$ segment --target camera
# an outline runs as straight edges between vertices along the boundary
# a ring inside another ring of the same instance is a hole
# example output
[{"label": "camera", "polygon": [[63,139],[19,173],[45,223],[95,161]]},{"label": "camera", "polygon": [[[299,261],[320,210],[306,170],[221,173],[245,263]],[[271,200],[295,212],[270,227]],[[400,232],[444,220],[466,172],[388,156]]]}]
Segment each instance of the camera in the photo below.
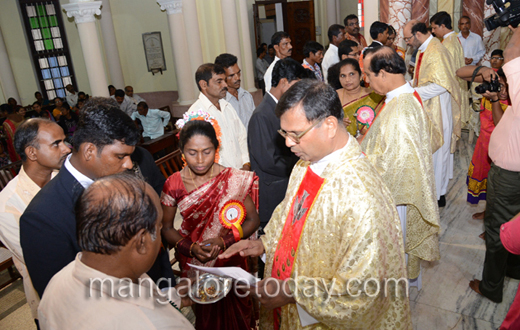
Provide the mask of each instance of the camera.
[{"label": "camera", "polygon": [[486,4],[494,6],[495,12],[497,13],[484,19],[485,26],[489,32],[499,27],[506,27],[510,25],[516,28],[520,22],[520,0],[486,0]]},{"label": "camera", "polygon": [[501,91],[501,86],[498,77],[496,77],[489,82],[485,82],[475,87],[475,92],[481,94],[483,94],[488,91],[497,93]]}]

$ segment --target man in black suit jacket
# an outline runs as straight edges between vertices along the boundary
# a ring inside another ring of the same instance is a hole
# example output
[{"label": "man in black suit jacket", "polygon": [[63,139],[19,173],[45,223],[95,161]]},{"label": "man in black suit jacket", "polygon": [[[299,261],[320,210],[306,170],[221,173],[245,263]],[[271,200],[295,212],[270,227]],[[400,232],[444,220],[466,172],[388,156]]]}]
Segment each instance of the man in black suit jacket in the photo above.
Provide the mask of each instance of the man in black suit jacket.
[{"label": "man in black suit jacket", "polygon": [[284,199],[291,171],[298,159],[285,144],[285,139],[277,132],[280,128],[280,121],[275,114],[276,104],[283,94],[294,84],[302,78],[316,78],[310,70],[303,68],[301,64],[290,58],[286,58],[277,62],[274,67],[272,77],[272,89],[266,93],[263,100],[253,113],[248,126],[248,146],[252,170],[259,176],[259,213],[262,229],[266,226],[275,208]]},{"label": "man in black suit jacket", "polygon": [[389,28],[387,24],[379,21],[376,21],[371,25],[370,30],[370,35],[373,40],[373,41],[368,47],[374,48],[383,46],[386,44],[389,34]]},{"label": "man in black suit jacket", "polygon": [[132,169],[133,165],[130,157],[139,139],[139,133],[130,117],[124,113],[111,101],[104,98],[95,98],[90,100],[84,105],[78,126],[73,138],[74,146],[72,154],[65,162],[57,176],[41,189],[28,206],[20,220],[20,238],[26,264],[35,289],[41,297],[49,281],[55,274],[72,261],[80,250],[76,236],[76,224],[74,208],[77,200],[85,188],[98,178]]}]

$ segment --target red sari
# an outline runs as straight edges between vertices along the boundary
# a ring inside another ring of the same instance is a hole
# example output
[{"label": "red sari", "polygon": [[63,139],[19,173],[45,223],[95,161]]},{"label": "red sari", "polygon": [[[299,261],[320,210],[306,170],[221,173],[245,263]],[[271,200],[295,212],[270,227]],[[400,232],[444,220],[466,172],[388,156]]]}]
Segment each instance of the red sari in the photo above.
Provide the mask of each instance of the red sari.
[{"label": "red sari", "polygon": [[[492,115],[491,105],[490,101],[485,98],[483,98],[481,106],[480,119],[481,124],[480,133],[476,143],[472,159],[468,171],[467,180],[468,190],[467,201],[472,204],[478,204],[480,200],[486,200],[487,182],[487,177],[491,164],[491,160],[488,155],[488,152],[490,137],[495,127]],[[500,101],[503,111],[507,108],[507,102]]]},{"label": "red sari", "polygon": [[[223,227],[219,219],[219,212],[227,201],[234,200],[245,201],[248,194],[258,206],[258,179],[254,173],[230,168],[226,168],[214,178],[198,188],[188,193],[181,178],[180,172],[176,172],[168,178],[164,186],[161,201],[164,206],[176,206],[184,219],[178,232],[184,237],[189,236],[193,242],[201,242],[214,237],[223,237],[230,233],[230,229]],[[253,309],[253,303],[250,296],[242,298],[237,297],[233,290],[223,299],[214,304],[202,305],[196,305],[195,309],[197,330],[206,329],[250,329],[256,326],[256,318]],[[187,265],[187,263],[209,267],[238,266],[248,271],[247,259],[236,255],[227,260],[215,259],[203,264],[197,259],[180,255],[179,260],[183,277],[189,277],[196,276],[196,272]]]},{"label": "red sari", "polygon": [[16,125],[15,122],[11,121],[10,119],[6,119],[3,124],[3,129],[6,136],[7,147],[7,151],[9,156],[11,160],[11,162],[15,162],[21,159],[19,155],[16,152],[14,146],[14,136],[16,129],[21,123],[21,122]]}]

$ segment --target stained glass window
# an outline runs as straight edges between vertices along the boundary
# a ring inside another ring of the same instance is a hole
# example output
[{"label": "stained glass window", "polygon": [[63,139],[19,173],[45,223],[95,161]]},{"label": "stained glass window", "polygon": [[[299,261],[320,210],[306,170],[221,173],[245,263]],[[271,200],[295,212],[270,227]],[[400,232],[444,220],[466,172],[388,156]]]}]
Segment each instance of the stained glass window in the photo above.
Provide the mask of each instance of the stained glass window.
[{"label": "stained glass window", "polygon": [[68,45],[64,31],[59,0],[36,1],[32,0],[19,0],[21,9],[25,24],[26,32],[32,50],[33,58],[42,90],[48,99],[52,100],[57,96],[62,97],[66,96],[65,87],[69,84],[75,85],[75,80]]}]

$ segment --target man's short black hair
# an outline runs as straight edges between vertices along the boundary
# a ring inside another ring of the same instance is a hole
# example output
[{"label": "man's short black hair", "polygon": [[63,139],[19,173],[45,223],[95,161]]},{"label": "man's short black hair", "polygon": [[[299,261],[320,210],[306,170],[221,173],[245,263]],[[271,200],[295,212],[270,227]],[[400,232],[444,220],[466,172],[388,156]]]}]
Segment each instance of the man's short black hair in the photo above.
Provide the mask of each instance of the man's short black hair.
[{"label": "man's short black hair", "polygon": [[379,21],[375,21],[370,27],[370,35],[373,40],[377,40],[379,34],[383,34],[384,32],[388,30],[388,25],[385,23]]},{"label": "man's short black hair", "polygon": [[360,45],[356,42],[348,39],[345,39],[339,44],[338,49],[338,55],[340,60],[342,57],[342,55],[347,55],[347,56],[352,52],[352,48],[357,47]]},{"label": "man's short black hair", "polygon": [[124,90],[120,89],[117,89],[115,92],[115,97],[124,97],[125,95],[125,94]]},{"label": "man's short black hair", "polygon": [[502,57],[503,57],[503,50],[499,49],[494,49],[496,50],[493,50],[490,56],[491,56],[491,57],[496,55]]},{"label": "man's short black hair", "polygon": [[350,20],[354,20],[355,19],[359,21],[359,20],[358,16],[354,14],[349,14],[351,15],[346,16],[344,20],[344,25],[346,26],[348,25],[348,21]]},{"label": "man's short black hair", "polygon": [[[152,239],[159,239],[156,226],[158,211],[150,195],[146,191],[146,182],[132,173],[123,172],[98,179],[82,193],[75,207],[77,230],[76,229],[78,243],[82,251],[86,251],[100,254],[109,255],[116,253],[123,247],[140,231],[144,229],[151,235]],[[151,187],[150,192],[155,193]]]},{"label": "man's short black hair", "polygon": [[7,103],[3,103],[5,104],[0,105],[0,113],[12,114],[15,113],[15,109],[8,104]]},{"label": "man's short black hair", "polygon": [[300,103],[305,113],[306,119],[310,122],[326,118],[330,116],[336,117],[340,122],[344,116],[343,108],[337,93],[332,87],[325,83],[317,80],[303,79],[295,84],[284,93],[277,105],[275,111],[277,117],[281,117],[285,113]]},{"label": "man's short black hair", "polygon": [[138,103],[137,106],[138,107],[142,107],[144,109],[149,109],[148,104],[146,102],[142,101]]},{"label": "man's short black hair", "polygon": [[256,52],[258,58],[259,57],[260,57],[261,54],[267,51],[262,47],[259,47]]},{"label": "man's short black hair", "polygon": [[86,96],[85,92],[81,91],[79,92],[78,93],[78,97],[81,96]]},{"label": "man's short black hair", "polygon": [[78,151],[81,144],[88,142],[93,143],[97,148],[100,153],[105,146],[115,143],[116,140],[129,146],[135,146],[140,138],[139,132],[131,118],[125,113],[121,111],[116,101],[110,98],[94,97],[86,101],[80,112],[78,125],[73,136],[73,143],[74,151]]},{"label": "man's short black hair", "polygon": [[452,21],[451,17],[447,12],[443,11],[439,12],[438,12],[430,18],[430,24],[435,24],[439,26],[444,25],[447,29],[452,30]]},{"label": "man's short black hair", "polygon": [[207,64],[202,64],[197,70],[195,74],[195,78],[197,86],[200,92],[202,90],[199,83],[202,80],[209,84],[209,82],[214,74],[225,74],[225,72],[223,68],[219,65],[211,63],[205,63]]},{"label": "man's short black hair", "polygon": [[268,50],[271,49],[275,50],[274,49],[274,48],[273,44],[269,44],[268,46]]},{"label": "man's short black hair", "polygon": [[37,91],[34,93],[35,98],[39,93],[41,96],[41,92]]},{"label": "man's short black hair", "polygon": [[414,35],[418,32],[425,35],[429,33],[430,32],[428,29],[428,28],[425,23],[421,22],[416,22],[413,26],[412,24],[411,31],[412,35]]},{"label": "man's short black hair", "polygon": [[467,19],[471,24],[471,18],[469,16],[463,15],[465,16],[461,16],[459,20],[459,21],[464,18],[465,19]]},{"label": "man's short black hair", "polygon": [[283,31],[279,31],[275,33],[274,33],[272,37],[271,38],[271,43],[274,47],[274,45],[279,45],[282,40],[282,39],[289,38],[290,38],[290,35],[287,33]]},{"label": "man's short black hair", "polygon": [[343,26],[338,24],[334,24],[330,26],[328,30],[328,36],[329,42],[332,42],[334,36],[338,37],[337,36],[346,28]]},{"label": "man's short black hair", "polygon": [[306,70],[302,65],[302,64],[291,58],[286,58],[276,62],[272,72],[272,87],[277,87],[281,79],[286,78],[289,83],[294,80],[303,79],[308,77]]},{"label": "man's short black hair", "polygon": [[215,64],[219,65],[223,68],[225,69],[234,65],[237,64],[237,60],[238,60],[236,56],[228,53],[224,53],[222,54],[221,54],[215,58]]},{"label": "man's short black hair", "polygon": [[319,43],[315,41],[307,41],[304,46],[303,49],[304,58],[308,58],[310,55],[310,53],[316,54],[319,51],[323,51],[324,49],[324,47]]},{"label": "man's short black hair", "polygon": [[26,121],[19,126],[16,131],[14,137],[14,147],[16,152],[24,163],[27,159],[27,156],[25,152],[25,149],[30,146],[34,147],[39,150],[38,133],[39,129],[41,125],[48,124],[52,124],[51,120],[40,118],[33,118]]},{"label": "man's short black hair", "polygon": [[371,48],[367,48],[364,54],[364,58],[368,58],[368,56],[372,56],[370,62],[369,69],[377,76],[382,69],[389,73],[396,74],[405,74],[407,70],[406,65],[403,59],[396,53],[394,49],[386,46],[380,46],[382,47]]}]

